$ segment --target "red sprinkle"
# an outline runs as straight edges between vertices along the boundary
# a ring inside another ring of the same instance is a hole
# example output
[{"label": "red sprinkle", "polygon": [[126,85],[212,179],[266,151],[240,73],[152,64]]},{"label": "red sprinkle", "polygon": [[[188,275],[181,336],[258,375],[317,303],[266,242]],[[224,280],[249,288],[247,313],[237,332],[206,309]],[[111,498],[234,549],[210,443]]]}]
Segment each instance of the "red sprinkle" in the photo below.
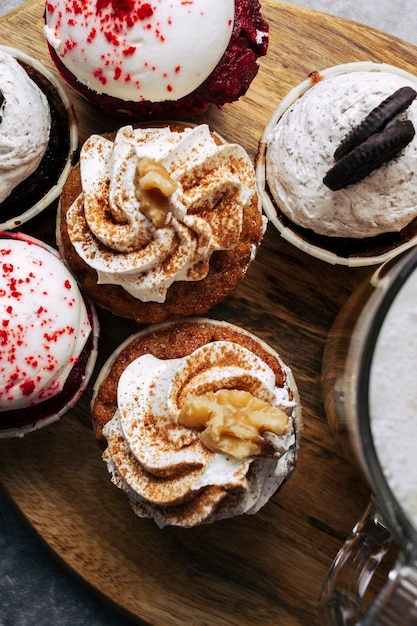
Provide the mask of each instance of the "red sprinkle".
[{"label": "red sprinkle", "polygon": [[[75,14],[81,15],[83,12],[83,4],[82,0],[80,1],[74,0],[72,6],[72,10],[73,10]],[[71,7],[67,7],[67,9],[66,10],[70,12],[71,11]]]},{"label": "red sprinkle", "polygon": [[97,32],[95,28],[93,28],[87,38],[87,42],[90,43],[96,38],[97,34]]},{"label": "red sprinkle", "polygon": [[104,33],[104,34],[107,40],[111,43],[116,46],[118,46],[120,42],[119,41],[118,37],[113,33],[110,31],[108,31]]},{"label": "red sprinkle", "polygon": [[130,46],[122,51],[124,56],[129,56],[133,55],[136,51],[136,46]]},{"label": "red sprinkle", "polygon": [[34,392],[35,388],[35,382],[32,380],[25,380],[20,386],[21,389],[24,396],[28,396],[32,394]]},{"label": "red sprinkle", "polygon": [[103,70],[99,68],[93,72],[93,74],[104,86],[107,82],[107,80],[103,73]]},{"label": "red sprinkle", "polygon": [[146,3],[145,3],[139,7],[138,14],[139,19],[142,20],[146,19],[152,16],[153,14],[153,10],[150,4]]},{"label": "red sprinkle", "polygon": [[30,356],[25,359],[28,365],[29,365],[35,368],[38,366],[38,362],[34,356]]},{"label": "red sprinkle", "polygon": [[96,5],[96,14],[99,15],[109,9],[111,10],[113,19],[128,22],[128,25],[132,26],[136,21],[150,18],[153,14],[153,9],[150,3],[142,3],[136,8],[137,2],[136,0],[97,0]]},{"label": "red sprinkle", "polygon": [[69,51],[73,49],[77,46],[76,42],[72,41],[71,39],[67,39],[65,43],[65,51]]}]

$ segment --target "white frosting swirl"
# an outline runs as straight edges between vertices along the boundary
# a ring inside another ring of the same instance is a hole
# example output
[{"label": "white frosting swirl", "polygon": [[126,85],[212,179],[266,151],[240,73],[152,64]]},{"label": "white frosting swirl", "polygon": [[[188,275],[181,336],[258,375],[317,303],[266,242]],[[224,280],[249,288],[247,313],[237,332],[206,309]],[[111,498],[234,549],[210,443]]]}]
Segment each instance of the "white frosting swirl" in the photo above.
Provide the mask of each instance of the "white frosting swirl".
[{"label": "white frosting swirl", "polygon": [[[417,216],[417,186],[416,182],[417,160],[417,137],[394,159],[380,167],[364,179],[343,189],[333,192],[323,184],[323,178],[334,163],[333,153],[343,138],[368,115],[371,110],[401,87],[408,85],[417,90],[417,77],[414,82],[401,75],[384,71],[356,71],[327,77],[310,88],[285,112],[268,137],[266,170],[268,186],[279,208],[295,223],[323,235],[360,238],[401,230]],[[410,119],[417,131],[417,100],[405,111],[395,119]]]},{"label": "white frosting swirl", "polygon": [[[83,191],[67,212],[68,234],[78,255],[97,272],[99,284],[118,284],[140,301],[164,302],[167,290],[174,281],[190,281],[203,279],[208,274],[210,257],[214,251],[232,248],[238,243],[243,223],[243,210],[252,200],[256,186],[253,165],[243,148],[236,144],[216,144],[206,124],[173,133],[169,128],[137,129],[127,126],[119,130],[114,143],[98,135],[91,136],[82,148],[80,162]],[[145,157],[158,161],[178,185],[176,191],[169,197],[168,224],[158,229],[141,211],[141,203],[136,196],[135,174],[138,161]]]},{"label": "white frosting swirl", "polygon": [[0,95],[2,102],[0,106],[0,202],[4,201],[16,186],[36,170],[46,150],[48,143],[51,123],[49,105],[46,97],[18,62],[10,55],[0,49]]},{"label": "white frosting swirl", "polygon": [[62,389],[91,332],[91,327],[84,302],[74,279],[57,256],[39,245],[18,239],[2,239],[0,249],[0,303],[1,307],[0,328],[0,411],[30,407],[58,394]]},{"label": "white frosting swirl", "polygon": [[149,101],[154,102],[179,99],[195,90],[211,73],[223,55],[229,43],[232,32],[234,19],[234,0],[194,0],[190,2],[160,2],[146,3],[135,0],[126,7],[114,2],[99,3],[95,0],[83,0],[83,11],[79,10],[80,3],[75,0],[50,0],[46,4],[45,21],[45,37],[62,62],[80,82],[98,93],[103,93],[128,101]]},{"label": "white frosting swirl", "polygon": [[[160,360],[148,353],[133,361],[122,373],[118,386],[118,410],[102,431],[109,444],[103,455],[115,484],[126,492],[136,513],[142,517],[152,517],[160,527],[167,524],[189,526],[244,513],[255,513],[264,505],[288,475],[296,454],[296,438],[293,425],[293,415],[296,403],[290,396],[288,387],[276,388],[274,372],[268,365],[245,347],[228,341],[216,341],[205,345],[181,359]],[[201,441],[196,430],[178,424],[178,415],[184,400],[187,396],[234,386],[238,388],[241,383],[256,396],[289,413],[290,429],[282,437],[269,432],[271,445],[278,451],[279,455],[237,459],[222,453],[209,451]]]}]

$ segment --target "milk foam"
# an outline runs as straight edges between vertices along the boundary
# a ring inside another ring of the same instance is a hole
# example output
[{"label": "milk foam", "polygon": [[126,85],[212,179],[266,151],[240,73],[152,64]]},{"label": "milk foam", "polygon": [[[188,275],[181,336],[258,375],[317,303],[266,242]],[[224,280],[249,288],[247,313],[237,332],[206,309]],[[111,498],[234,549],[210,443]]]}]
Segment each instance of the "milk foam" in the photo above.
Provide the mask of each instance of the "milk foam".
[{"label": "milk foam", "polygon": [[375,445],[378,457],[391,490],[412,524],[417,530],[417,299],[417,270],[414,270],[396,297],[385,319],[378,338],[372,362],[370,382],[370,403],[371,425]]}]

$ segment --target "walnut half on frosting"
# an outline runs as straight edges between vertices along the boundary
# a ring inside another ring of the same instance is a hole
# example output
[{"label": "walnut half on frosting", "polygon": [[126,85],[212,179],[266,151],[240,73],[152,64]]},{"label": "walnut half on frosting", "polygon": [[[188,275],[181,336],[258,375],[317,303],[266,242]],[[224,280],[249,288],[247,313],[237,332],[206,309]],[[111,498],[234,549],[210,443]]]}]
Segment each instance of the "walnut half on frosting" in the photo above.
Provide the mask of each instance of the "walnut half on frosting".
[{"label": "walnut half on frosting", "polygon": [[272,405],[254,396],[247,391],[234,389],[223,389],[216,392],[208,392],[200,396],[188,397],[181,409],[178,419],[180,425],[197,428],[203,428],[200,437],[204,445],[212,451],[225,453],[241,459],[248,458],[262,453],[269,446],[262,435],[266,431],[279,435],[285,434],[289,427],[289,420],[287,414],[278,407]]},{"label": "walnut half on frosting", "polygon": [[140,204],[142,213],[150,220],[156,228],[162,228],[167,225],[169,218],[169,204],[168,200],[178,187],[178,183],[172,179],[164,166],[159,162],[149,158],[143,158],[138,161],[136,172],[135,184],[136,190],[136,197]]}]

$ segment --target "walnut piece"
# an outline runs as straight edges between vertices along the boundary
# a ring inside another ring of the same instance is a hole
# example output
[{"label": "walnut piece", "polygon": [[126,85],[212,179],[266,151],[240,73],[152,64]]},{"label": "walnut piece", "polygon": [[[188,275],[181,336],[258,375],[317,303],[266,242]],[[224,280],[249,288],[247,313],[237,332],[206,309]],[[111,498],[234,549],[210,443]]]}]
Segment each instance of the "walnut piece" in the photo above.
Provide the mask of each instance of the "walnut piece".
[{"label": "walnut piece", "polygon": [[150,220],[156,228],[162,228],[166,226],[169,220],[169,198],[174,192],[178,186],[177,182],[171,178],[167,170],[161,163],[149,158],[143,158],[138,161],[135,180],[136,196],[140,203],[142,213]]},{"label": "walnut piece", "polygon": [[235,390],[223,389],[216,392],[208,392],[200,396],[190,397],[186,400],[179,413],[178,422],[184,426],[203,429],[200,435],[203,444],[213,452],[222,452],[241,459],[260,454],[269,447],[268,443],[261,435],[266,431],[281,435],[285,434],[289,427],[289,420],[287,414],[279,408],[264,401],[243,390]]}]

